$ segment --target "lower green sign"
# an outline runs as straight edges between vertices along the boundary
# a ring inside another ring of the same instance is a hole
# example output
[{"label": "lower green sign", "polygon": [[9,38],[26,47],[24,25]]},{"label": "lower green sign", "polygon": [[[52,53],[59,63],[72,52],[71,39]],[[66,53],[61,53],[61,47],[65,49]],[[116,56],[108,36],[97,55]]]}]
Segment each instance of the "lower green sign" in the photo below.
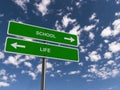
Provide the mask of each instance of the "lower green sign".
[{"label": "lower green sign", "polygon": [[70,48],[59,46],[57,46],[49,44],[42,43],[38,42],[28,41],[12,38],[11,38],[10,37],[6,39],[6,43],[5,50],[7,52],[17,53],[24,54],[33,55],[43,57],[45,57],[57,59],[67,60],[76,61],[76,62],[80,60],[79,59],[78,49]]}]

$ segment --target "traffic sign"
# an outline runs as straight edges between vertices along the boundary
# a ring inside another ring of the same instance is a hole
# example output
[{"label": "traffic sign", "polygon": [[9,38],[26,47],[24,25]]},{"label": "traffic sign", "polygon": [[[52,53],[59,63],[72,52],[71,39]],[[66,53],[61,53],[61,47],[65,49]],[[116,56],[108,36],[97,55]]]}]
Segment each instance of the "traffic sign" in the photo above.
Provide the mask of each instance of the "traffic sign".
[{"label": "traffic sign", "polygon": [[73,48],[69,48],[61,46],[57,46],[49,44],[42,43],[38,42],[29,41],[18,39],[8,37],[6,40],[5,49],[6,52],[16,53],[25,54],[38,56],[43,57],[45,57],[57,59],[68,60],[77,62],[79,60],[78,49]]},{"label": "traffic sign", "polygon": [[43,40],[51,42],[59,43],[73,46],[77,46],[78,44],[78,39],[76,35],[66,33],[62,32],[57,32],[59,31],[49,29],[36,26],[26,24],[14,22],[15,21],[10,21],[9,24],[8,30],[8,34],[21,36],[28,37],[32,38],[37,39]]}]

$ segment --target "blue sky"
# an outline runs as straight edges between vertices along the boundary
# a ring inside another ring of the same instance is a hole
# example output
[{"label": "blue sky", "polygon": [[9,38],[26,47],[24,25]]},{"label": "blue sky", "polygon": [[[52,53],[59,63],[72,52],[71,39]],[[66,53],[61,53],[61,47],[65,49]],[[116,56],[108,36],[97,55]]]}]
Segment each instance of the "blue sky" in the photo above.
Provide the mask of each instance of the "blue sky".
[{"label": "blue sky", "polygon": [[[120,86],[120,0],[1,0],[0,3],[0,90],[40,90],[41,70],[41,61],[42,61],[40,57],[30,56],[26,55],[12,54],[4,52],[5,40],[7,36],[7,31],[8,23],[10,20],[22,23],[25,23],[52,29],[59,31],[77,35],[79,36],[79,45],[78,47],[80,55],[80,60],[78,63],[74,62],[70,62],[59,60],[55,60],[51,59],[47,60],[46,84],[46,90],[119,90]],[[21,38],[23,39],[33,41],[33,39],[27,38]],[[61,51],[57,53],[62,53]]]}]

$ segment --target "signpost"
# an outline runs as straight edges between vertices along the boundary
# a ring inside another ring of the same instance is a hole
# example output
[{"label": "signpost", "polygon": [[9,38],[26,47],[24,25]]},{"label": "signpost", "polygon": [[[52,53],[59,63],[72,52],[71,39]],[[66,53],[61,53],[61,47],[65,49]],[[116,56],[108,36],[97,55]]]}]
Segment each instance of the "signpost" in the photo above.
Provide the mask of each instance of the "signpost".
[{"label": "signpost", "polygon": [[[45,78],[46,62],[46,58],[60,59],[68,61],[72,61],[77,62],[79,61],[79,56],[78,49],[74,48],[60,46],[52,45],[52,44],[29,41],[24,40],[20,39],[12,38],[8,37],[6,40],[5,46],[5,50],[6,52],[15,53],[31,55],[35,55],[36,56],[42,57],[42,71],[41,86],[41,90],[45,90]],[[77,46],[78,44],[78,39],[76,35],[68,34],[69,33],[60,32],[53,30],[52,30],[45,28],[35,26],[21,23],[17,23],[17,22],[10,21],[9,24],[8,31],[7,33],[11,35],[24,37],[35,38],[33,39],[43,40],[45,42],[50,42],[63,44],[71,46]]]},{"label": "signpost", "polygon": [[36,39],[44,40],[50,42],[59,43],[73,46],[77,46],[78,44],[78,40],[76,35],[66,33],[62,32],[59,32],[55,30],[51,30],[46,28],[39,27],[26,24],[14,22],[12,21],[10,21],[9,24],[8,30],[8,34],[21,36],[28,37]]},{"label": "signpost", "polygon": [[69,48],[60,46],[57,46],[49,44],[34,42],[27,41],[13,38],[7,38],[6,43],[5,51],[10,52],[24,54],[26,54],[38,56],[51,58],[56,59],[68,60],[77,62],[79,59],[78,50],[73,48]]}]

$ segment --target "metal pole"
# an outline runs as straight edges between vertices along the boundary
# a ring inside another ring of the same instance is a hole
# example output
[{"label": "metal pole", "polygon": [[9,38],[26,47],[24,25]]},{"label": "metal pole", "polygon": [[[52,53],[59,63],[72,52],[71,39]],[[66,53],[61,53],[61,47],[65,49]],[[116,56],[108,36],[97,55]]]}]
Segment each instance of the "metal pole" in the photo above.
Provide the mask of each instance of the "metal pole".
[{"label": "metal pole", "polygon": [[41,84],[41,90],[45,90],[45,80],[46,68],[46,59],[44,58],[42,58],[42,71]]}]

